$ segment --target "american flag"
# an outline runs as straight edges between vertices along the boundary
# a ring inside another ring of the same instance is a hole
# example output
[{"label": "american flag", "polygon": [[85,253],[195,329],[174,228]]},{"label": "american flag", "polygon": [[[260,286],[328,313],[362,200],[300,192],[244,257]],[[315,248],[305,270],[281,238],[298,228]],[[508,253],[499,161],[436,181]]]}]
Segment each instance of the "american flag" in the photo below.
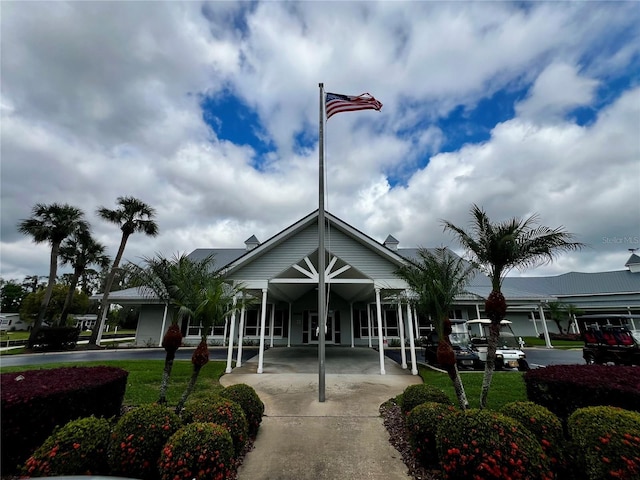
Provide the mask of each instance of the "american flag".
[{"label": "american flag", "polygon": [[358,96],[353,96],[330,93],[326,93],[326,100],[325,104],[327,120],[336,113],[361,110],[371,109],[379,111],[382,107],[382,103],[369,94],[365,93]]}]

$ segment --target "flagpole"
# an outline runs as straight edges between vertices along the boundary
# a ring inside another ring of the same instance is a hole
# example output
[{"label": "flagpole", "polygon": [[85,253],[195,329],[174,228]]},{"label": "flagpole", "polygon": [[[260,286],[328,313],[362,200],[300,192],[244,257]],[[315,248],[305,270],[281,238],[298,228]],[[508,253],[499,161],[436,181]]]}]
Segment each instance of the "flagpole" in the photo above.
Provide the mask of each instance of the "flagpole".
[{"label": "flagpole", "polygon": [[319,370],[319,402],[325,402],[325,244],[324,240],[325,234],[324,188],[324,83],[319,83],[320,92],[319,103],[319,200],[318,223],[318,231],[319,235],[318,242],[318,348]]}]

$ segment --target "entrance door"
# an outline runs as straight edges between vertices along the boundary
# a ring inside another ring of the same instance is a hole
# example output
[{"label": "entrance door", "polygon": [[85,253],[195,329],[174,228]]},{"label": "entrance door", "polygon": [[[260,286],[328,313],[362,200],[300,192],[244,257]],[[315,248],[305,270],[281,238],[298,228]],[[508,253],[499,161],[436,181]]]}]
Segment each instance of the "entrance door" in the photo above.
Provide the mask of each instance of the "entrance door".
[{"label": "entrance door", "polygon": [[[309,343],[314,344],[318,344],[318,334],[317,336],[318,328],[318,317],[317,313],[311,313],[309,316],[309,333],[310,339]],[[334,318],[331,314],[327,318],[326,332],[325,339],[325,343],[335,343],[334,334]]]}]

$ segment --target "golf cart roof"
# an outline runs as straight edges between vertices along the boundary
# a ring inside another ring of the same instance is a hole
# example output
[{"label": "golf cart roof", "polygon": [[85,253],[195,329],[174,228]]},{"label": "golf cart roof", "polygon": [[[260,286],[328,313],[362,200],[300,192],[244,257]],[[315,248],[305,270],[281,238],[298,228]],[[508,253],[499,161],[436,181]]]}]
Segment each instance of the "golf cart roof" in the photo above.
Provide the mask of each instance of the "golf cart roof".
[{"label": "golf cart roof", "polygon": [[[470,324],[490,324],[492,320],[488,319],[471,319],[473,320],[469,320],[465,323]],[[504,319],[499,323],[502,325],[507,325],[512,323],[511,321]]]}]

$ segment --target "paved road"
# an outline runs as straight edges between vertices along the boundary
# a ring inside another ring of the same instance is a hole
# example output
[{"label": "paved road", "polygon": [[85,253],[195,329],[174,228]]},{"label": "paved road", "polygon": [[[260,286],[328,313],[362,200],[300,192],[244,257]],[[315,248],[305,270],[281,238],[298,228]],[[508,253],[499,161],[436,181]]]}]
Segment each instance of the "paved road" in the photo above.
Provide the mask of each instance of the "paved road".
[{"label": "paved road", "polygon": [[582,354],[582,349],[572,349],[568,350],[560,349],[549,349],[542,347],[538,348],[525,348],[524,351],[527,357],[527,360],[531,368],[537,368],[543,366],[573,364],[585,364]]},{"label": "paved road", "polygon": [[[161,348],[145,348],[137,349],[83,350],[64,352],[49,352],[29,354],[7,355],[0,356],[0,367],[21,366],[61,362],[69,362],[78,363],[90,361],[111,360],[161,360],[165,358],[165,351]],[[218,347],[210,347],[210,360],[227,360],[227,348]],[[181,347],[176,354],[176,360],[190,360],[195,347]],[[259,350],[254,347],[243,347],[243,363],[257,354]],[[238,352],[234,348],[233,358],[235,361]]]}]

